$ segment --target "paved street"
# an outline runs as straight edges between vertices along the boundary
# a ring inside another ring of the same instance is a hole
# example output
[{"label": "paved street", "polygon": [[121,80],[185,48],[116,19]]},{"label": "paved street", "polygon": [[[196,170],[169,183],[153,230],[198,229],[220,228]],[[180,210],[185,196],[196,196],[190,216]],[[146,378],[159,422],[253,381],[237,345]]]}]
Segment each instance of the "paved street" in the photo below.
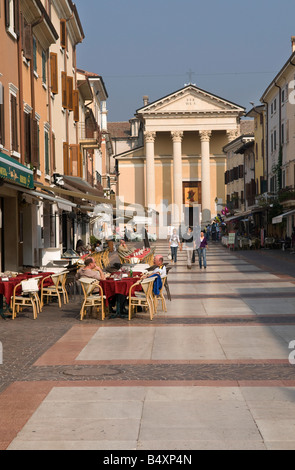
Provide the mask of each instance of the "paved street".
[{"label": "paved street", "polygon": [[[207,258],[209,268],[200,270],[197,263],[188,272],[184,253],[180,253],[178,262],[169,273],[169,285],[173,300],[167,303],[167,312],[159,311],[152,323],[143,312],[131,321],[107,318],[104,322],[87,317],[82,323],[79,319],[80,297],[71,295],[70,304],[59,310],[56,304],[45,307],[35,322],[29,309],[13,321],[0,319],[0,340],[3,346],[3,363],[0,367],[0,449],[115,449],[119,450],[148,449],[184,450],[199,449],[295,449],[295,366],[289,363],[289,342],[295,339],[295,256],[288,253],[267,251],[231,252],[219,244],[210,243]],[[169,254],[167,243],[157,242],[157,253]]]}]

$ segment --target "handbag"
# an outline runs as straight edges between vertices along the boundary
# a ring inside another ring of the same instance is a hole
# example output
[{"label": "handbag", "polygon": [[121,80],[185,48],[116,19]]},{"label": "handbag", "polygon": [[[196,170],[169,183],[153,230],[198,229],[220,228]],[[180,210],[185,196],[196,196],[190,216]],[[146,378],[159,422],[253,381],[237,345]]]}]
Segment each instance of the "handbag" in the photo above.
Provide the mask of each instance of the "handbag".
[{"label": "handbag", "polygon": [[168,254],[167,258],[169,259],[167,260],[172,260],[172,255],[170,254]]}]

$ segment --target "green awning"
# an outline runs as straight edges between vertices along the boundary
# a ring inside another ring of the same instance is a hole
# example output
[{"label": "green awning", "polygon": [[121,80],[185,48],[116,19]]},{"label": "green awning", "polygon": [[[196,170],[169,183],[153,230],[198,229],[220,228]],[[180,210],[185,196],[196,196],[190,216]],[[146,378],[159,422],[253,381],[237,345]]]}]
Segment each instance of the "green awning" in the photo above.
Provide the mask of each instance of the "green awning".
[{"label": "green awning", "polygon": [[4,179],[19,185],[33,190],[34,186],[33,171],[28,168],[5,154],[0,152],[0,178],[4,178]]}]

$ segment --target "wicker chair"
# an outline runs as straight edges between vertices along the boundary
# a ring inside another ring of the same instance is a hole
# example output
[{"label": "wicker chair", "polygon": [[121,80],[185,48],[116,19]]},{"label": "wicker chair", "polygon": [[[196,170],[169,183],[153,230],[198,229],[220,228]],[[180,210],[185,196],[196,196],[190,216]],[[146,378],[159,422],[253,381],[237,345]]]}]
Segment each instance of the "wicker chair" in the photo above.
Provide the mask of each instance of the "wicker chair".
[{"label": "wicker chair", "polygon": [[158,295],[153,294],[154,308],[155,314],[157,313],[158,307],[158,302],[160,301],[162,305],[162,309],[165,313],[167,310],[166,301],[163,292],[163,290],[166,282],[167,276],[164,276],[160,279],[162,279],[162,287],[160,290]]},{"label": "wicker chair", "polygon": [[[134,309],[139,306],[144,308],[148,310],[150,316],[150,320],[153,320],[153,318],[155,311],[154,303],[153,298],[153,285],[156,277],[150,277],[138,282],[134,284],[130,287],[128,299],[129,301],[129,309],[128,320],[131,321]],[[132,292],[133,288],[141,284],[142,292],[135,292],[133,296]]]},{"label": "wicker chair", "polygon": [[[46,297],[48,304],[49,300],[53,297],[57,297],[59,306],[61,309],[61,299],[60,278],[60,273],[56,274],[54,274],[44,277],[41,283],[41,308],[43,308],[44,304],[44,297]],[[44,285],[45,281],[49,279],[51,279],[52,283],[53,284],[46,287]]]},{"label": "wicker chair", "polygon": [[[33,316],[34,320],[37,319],[38,313],[42,310],[38,293],[40,288],[40,278],[34,278],[22,281],[14,287],[13,294],[11,301],[12,317],[13,321],[16,317],[16,314],[24,307],[32,307],[33,311]],[[17,289],[18,291],[20,286],[22,290],[21,294],[17,294]]]},{"label": "wicker chair", "polygon": [[[103,293],[102,287],[99,285],[99,281],[89,278],[84,277],[79,279],[79,281],[81,284],[84,298],[80,312],[80,316],[81,322],[86,314],[87,307],[96,307],[97,311],[101,308],[101,319],[104,320],[105,318],[105,314],[104,303],[105,297]],[[93,294],[93,290],[98,287],[99,289],[99,294]]]}]

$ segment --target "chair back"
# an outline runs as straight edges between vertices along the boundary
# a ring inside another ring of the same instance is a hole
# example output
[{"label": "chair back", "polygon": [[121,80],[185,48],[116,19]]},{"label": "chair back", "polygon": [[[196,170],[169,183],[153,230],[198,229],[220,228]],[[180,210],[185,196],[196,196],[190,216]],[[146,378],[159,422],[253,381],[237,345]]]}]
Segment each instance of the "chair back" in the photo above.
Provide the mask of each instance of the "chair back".
[{"label": "chair back", "polygon": [[151,278],[147,278],[141,281],[141,285],[144,292],[146,296],[148,296],[152,294],[153,286],[154,283],[156,278],[154,277],[149,277]]},{"label": "chair back", "polygon": [[21,281],[22,293],[29,293],[38,292],[39,290],[39,278],[33,278],[29,279]]},{"label": "chair back", "polygon": [[58,273],[59,274],[55,273],[57,274],[53,274],[50,276],[55,286],[57,287],[60,281],[60,274]]},{"label": "chair back", "polygon": [[60,273],[59,274],[60,281],[62,285],[64,285],[66,281],[67,275],[70,272],[67,270],[65,271],[64,271]]},{"label": "chair back", "polygon": [[85,278],[81,278],[78,280],[81,284],[84,296],[86,298],[91,294],[95,287],[99,286],[99,281],[95,279],[89,278],[83,277]]}]

